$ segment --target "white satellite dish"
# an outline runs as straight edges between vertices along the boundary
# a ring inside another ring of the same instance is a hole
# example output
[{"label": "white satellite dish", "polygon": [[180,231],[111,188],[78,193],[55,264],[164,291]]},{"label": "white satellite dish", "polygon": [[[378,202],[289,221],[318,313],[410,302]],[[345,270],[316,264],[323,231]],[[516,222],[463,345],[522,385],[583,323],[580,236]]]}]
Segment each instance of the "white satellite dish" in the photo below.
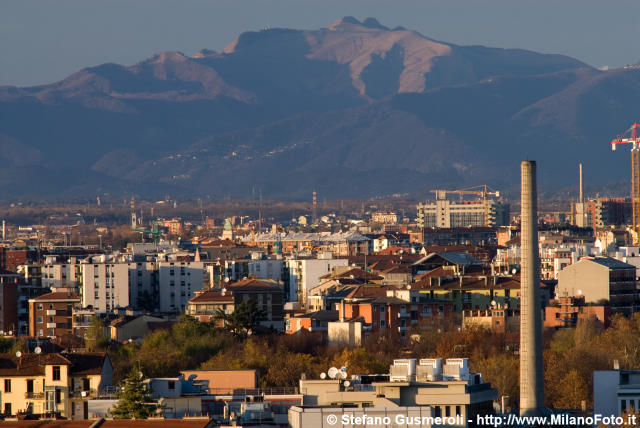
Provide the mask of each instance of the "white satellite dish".
[{"label": "white satellite dish", "polygon": [[495,306],[494,307],[496,306],[496,301],[494,300],[491,301],[491,306]]},{"label": "white satellite dish", "polygon": [[517,271],[514,267],[512,270],[512,274],[514,274],[514,276],[517,272]]},{"label": "white satellite dish", "polygon": [[320,374],[320,378],[324,380],[325,378],[326,380],[327,374],[323,372]]},{"label": "white satellite dish", "polygon": [[34,351],[35,354],[41,354],[42,352],[42,350],[39,346],[35,348]]},{"label": "white satellite dish", "polygon": [[331,379],[335,379],[337,374],[339,373],[339,371],[336,367],[332,367],[328,370],[327,374]]},{"label": "white satellite dish", "polygon": [[343,382],[343,384],[345,387],[349,387],[351,383],[351,382],[347,380]]},{"label": "white satellite dish", "polygon": [[22,355],[23,354],[19,351],[17,351],[15,355],[16,355],[17,358],[20,358]]}]

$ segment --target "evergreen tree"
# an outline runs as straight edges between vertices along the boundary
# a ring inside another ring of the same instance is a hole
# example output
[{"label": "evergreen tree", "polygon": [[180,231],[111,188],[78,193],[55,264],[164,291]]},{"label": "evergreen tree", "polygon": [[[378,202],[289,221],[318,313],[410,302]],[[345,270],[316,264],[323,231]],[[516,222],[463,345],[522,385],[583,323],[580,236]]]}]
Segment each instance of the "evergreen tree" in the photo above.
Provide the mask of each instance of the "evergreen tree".
[{"label": "evergreen tree", "polygon": [[113,408],[111,412],[115,419],[144,419],[150,416],[156,406],[148,403],[152,400],[149,395],[149,389],[143,381],[142,373],[132,369],[123,381],[122,384],[123,389],[119,396],[119,401]]},{"label": "evergreen tree", "polygon": [[236,306],[233,313],[227,314],[219,308],[214,317],[215,321],[222,321],[226,330],[238,337],[244,337],[253,332],[259,325],[261,320],[267,317],[264,311],[259,308],[254,300],[248,300]]}]

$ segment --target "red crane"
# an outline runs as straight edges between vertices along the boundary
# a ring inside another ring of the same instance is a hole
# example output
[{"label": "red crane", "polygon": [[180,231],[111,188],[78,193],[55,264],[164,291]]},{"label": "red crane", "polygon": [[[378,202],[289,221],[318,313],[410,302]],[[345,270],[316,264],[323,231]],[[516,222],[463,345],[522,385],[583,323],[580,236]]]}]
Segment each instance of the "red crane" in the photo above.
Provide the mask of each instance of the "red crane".
[{"label": "red crane", "polygon": [[634,238],[634,244],[638,244],[638,239],[640,235],[640,164],[639,160],[640,146],[640,138],[638,138],[638,130],[640,127],[640,123],[634,123],[624,134],[620,135],[615,139],[611,141],[612,150],[616,150],[618,144],[631,144],[631,171],[632,169],[631,191],[632,211]]}]

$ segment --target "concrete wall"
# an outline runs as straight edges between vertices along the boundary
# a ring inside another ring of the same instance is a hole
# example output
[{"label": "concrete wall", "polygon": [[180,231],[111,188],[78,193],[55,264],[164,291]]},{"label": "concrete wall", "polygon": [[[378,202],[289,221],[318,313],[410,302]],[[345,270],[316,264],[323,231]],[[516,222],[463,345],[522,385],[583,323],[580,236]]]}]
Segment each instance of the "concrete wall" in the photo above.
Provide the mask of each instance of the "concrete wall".
[{"label": "concrete wall", "polygon": [[362,323],[358,322],[345,322],[337,321],[328,323],[328,340],[330,344],[338,344],[350,346],[360,346],[362,341]]},{"label": "concrete wall", "polygon": [[602,299],[609,300],[610,296],[609,291],[609,269],[599,264],[584,259],[576,263],[567,267],[558,273],[558,284],[556,288],[556,295],[561,296],[567,295],[569,296],[584,295],[586,303],[592,303]]},{"label": "concrete wall", "polygon": [[258,376],[257,370],[189,370],[180,372],[186,379],[195,374],[197,380],[209,380],[209,385],[210,393],[221,393],[225,391],[231,393],[235,390],[250,389],[254,389],[259,387]]}]

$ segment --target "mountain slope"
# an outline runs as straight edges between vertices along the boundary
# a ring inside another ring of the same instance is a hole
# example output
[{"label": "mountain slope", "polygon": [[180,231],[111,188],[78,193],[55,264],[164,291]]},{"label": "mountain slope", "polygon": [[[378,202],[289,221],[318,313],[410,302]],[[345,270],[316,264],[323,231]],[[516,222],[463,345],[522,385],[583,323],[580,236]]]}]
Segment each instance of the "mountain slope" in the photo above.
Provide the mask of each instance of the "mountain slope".
[{"label": "mountain slope", "polygon": [[[634,68],[601,72],[569,57],[518,50],[455,45],[433,40],[403,28],[389,29],[373,19],[359,21],[348,16],[320,30],[270,29],[242,34],[221,52],[202,50],[191,58],[177,52],[164,52],[131,66],[106,64],[82,70],[57,83],[28,88],[0,87],[0,157],[10,166],[0,178],[0,188],[8,195],[55,193],[94,195],[100,191],[153,193],[174,192],[241,197],[258,185],[266,197],[306,197],[313,187],[329,197],[348,197],[424,191],[436,185],[452,187],[486,182],[502,188],[515,185],[520,158],[538,159],[548,183],[573,180],[575,163],[584,162],[588,178],[612,181],[621,180],[628,174],[620,166],[626,154],[608,152],[607,140],[633,122],[635,100],[640,93],[640,71]],[[29,166],[30,175],[20,181],[11,175]]]}]

